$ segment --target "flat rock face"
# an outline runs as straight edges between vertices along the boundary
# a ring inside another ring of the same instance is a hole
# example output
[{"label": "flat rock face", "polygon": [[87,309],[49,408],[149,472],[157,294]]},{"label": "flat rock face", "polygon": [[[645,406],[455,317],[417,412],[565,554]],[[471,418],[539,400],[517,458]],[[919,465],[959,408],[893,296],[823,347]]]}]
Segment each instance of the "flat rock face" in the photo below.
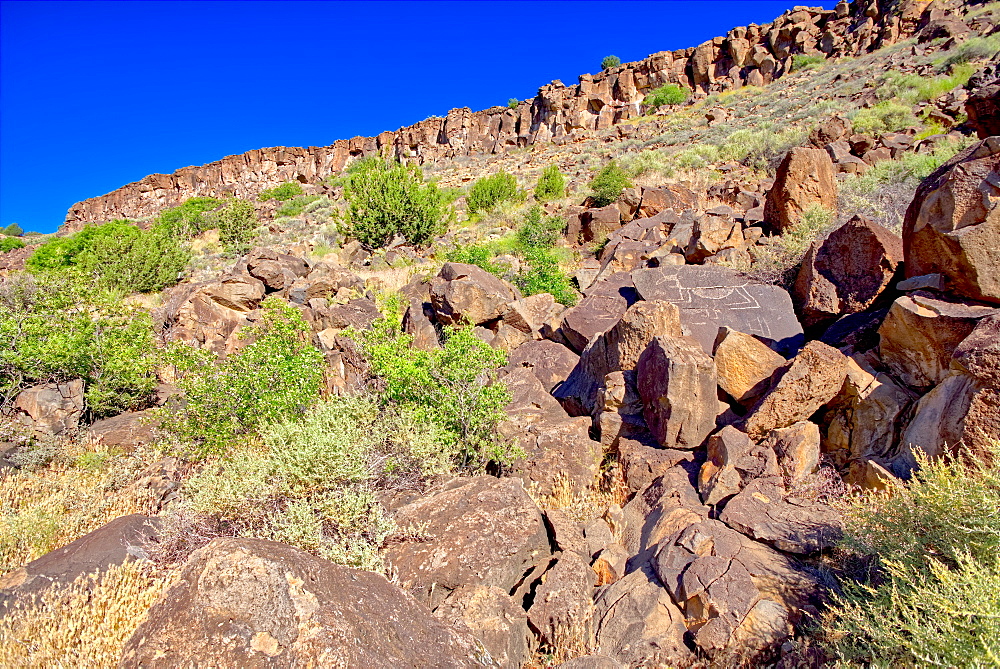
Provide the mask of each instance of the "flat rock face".
[{"label": "flat rock face", "polygon": [[665,300],[673,303],[680,308],[680,321],[685,333],[697,339],[706,353],[713,351],[719,327],[725,326],[747,334],[760,336],[775,341],[780,352],[794,352],[803,342],[802,328],[795,315],[790,296],[785,290],[777,286],[751,283],[736,272],[723,267],[686,265],[682,266],[668,266],[632,271],[632,278],[638,293],[645,300]]},{"label": "flat rock face", "polygon": [[1000,168],[1000,138],[989,137],[950,160],[923,181],[907,210],[903,225],[904,254],[907,278],[939,272],[945,276],[952,291],[965,297],[1000,304]]},{"label": "flat rock face", "polygon": [[486,654],[472,636],[445,623],[379,574],[346,568],[280,543],[255,539],[219,538],[192,554],[177,583],[167,590],[126,644],[120,667],[234,666],[257,667],[345,666],[358,667],[483,667]]},{"label": "flat rock face", "polygon": [[574,351],[581,353],[595,336],[608,331],[621,319],[628,307],[627,299],[617,294],[596,293],[588,295],[575,306],[567,310],[563,315],[561,330],[564,336]]},{"label": "flat rock face", "polygon": [[572,630],[583,637],[581,641],[590,642],[594,609],[592,592],[597,576],[590,566],[590,560],[572,551],[562,553],[556,564],[545,573],[540,585],[536,588],[534,600],[528,614],[532,627],[539,631],[542,639],[552,645],[567,642],[566,635]]},{"label": "flat rock face", "polygon": [[783,159],[776,173],[774,184],[768,193],[765,201],[764,212],[765,221],[779,232],[785,232],[800,223],[804,213],[810,206],[818,205],[828,210],[836,210],[837,188],[833,163],[826,150],[797,147],[790,150]]},{"label": "flat rock face", "polygon": [[474,265],[458,263],[446,263],[431,284],[430,298],[438,321],[445,325],[466,323],[473,325],[480,325],[500,318],[509,303],[521,298],[519,291],[514,287]]},{"label": "flat rock face", "polygon": [[14,400],[14,408],[17,413],[16,420],[30,426],[35,433],[41,435],[57,435],[74,430],[78,424],[84,410],[84,382],[80,378],[68,382],[43,384],[31,387],[21,392]]},{"label": "flat rock face", "polygon": [[509,593],[529,568],[550,551],[548,536],[540,510],[523,488],[520,479],[484,477],[457,479],[396,511],[395,520],[402,527],[422,527],[422,540],[391,545],[386,552],[386,561],[398,574],[400,584],[415,594],[421,601],[437,604],[451,591],[463,585],[495,586]]},{"label": "flat rock face", "polygon": [[786,364],[786,360],[756,338],[741,332],[723,327],[720,331],[714,351],[714,358],[717,366],[719,386],[732,397],[743,404],[753,401],[767,390],[773,374]]},{"label": "flat rock face", "polygon": [[532,340],[522,344],[512,351],[508,360],[508,369],[523,367],[529,369],[541,383],[547,392],[551,392],[554,388],[567,379],[579,361],[580,356],[562,344],[548,340]]},{"label": "flat rock face", "polygon": [[475,586],[462,586],[451,593],[433,612],[436,617],[456,626],[462,625],[468,628],[483,645],[497,664],[505,669],[519,669],[528,659],[533,639],[528,627],[527,614],[507,593],[497,587]]}]

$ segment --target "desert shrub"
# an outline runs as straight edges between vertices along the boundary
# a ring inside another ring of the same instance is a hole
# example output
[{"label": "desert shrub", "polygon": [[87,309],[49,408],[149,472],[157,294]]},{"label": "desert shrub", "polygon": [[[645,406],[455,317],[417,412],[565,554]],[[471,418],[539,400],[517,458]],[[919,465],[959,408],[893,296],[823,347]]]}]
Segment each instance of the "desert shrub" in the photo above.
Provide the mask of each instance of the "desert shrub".
[{"label": "desert shrub", "polygon": [[957,457],[931,461],[918,454],[919,469],[911,481],[884,492],[870,491],[856,498],[845,513],[845,548],[870,562],[872,568],[858,580],[847,580],[828,613],[823,630],[830,647],[841,659],[868,666],[992,666],[1000,655],[1000,517],[1000,446],[995,446],[985,459],[963,452]]},{"label": "desert shrub", "polygon": [[262,190],[258,196],[258,201],[263,202],[272,199],[280,201],[287,201],[303,194],[303,190],[301,186],[298,182],[287,182],[273,188]]},{"label": "desert shrub", "polygon": [[637,179],[650,172],[655,172],[668,177],[673,175],[675,167],[670,157],[662,149],[649,149],[625,155],[620,160],[621,167],[630,178]]},{"label": "desert shrub", "polygon": [[537,205],[528,210],[523,223],[518,229],[516,235],[517,244],[520,249],[543,248],[549,248],[555,245],[560,238],[565,227],[565,221],[559,217],[551,216],[544,216],[543,210]]},{"label": "desert shrub", "polygon": [[424,244],[446,227],[453,216],[448,195],[431,182],[425,182],[418,166],[384,161],[373,157],[359,161],[349,168],[344,190],[348,205],[346,232],[370,249],[386,246],[398,234],[413,244]]},{"label": "desert shrub", "polygon": [[448,261],[453,262],[475,265],[488,272],[497,276],[502,276],[502,269],[494,262],[497,252],[494,246],[490,244],[468,244],[457,246],[448,250],[445,256]]},{"label": "desert shrub", "polygon": [[236,198],[231,198],[221,207],[205,216],[205,225],[209,228],[218,228],[220,241],[228,252],[235,255],[246,253],[251,247],[259,225],[256,215],[256,210],[251,202]]},{"label": "desert shrub", "polygon": [[677,169],[688,170],[696,170],[701,169],[718,160],[719,156],[719,151],[717,147],[711,144],[696,144],[680,151],[672,156],[672,161]]},{"label": "desert shrub", "polygon": [[618,199],[624,189],[632,186],[631,181],[616,161],[612,160],[603,167],[589,182],[595,206],[599,207],[609,205]]},{"label": "desert shrub", "polygon": [[291,199],[277,210],[275,215],[279,217],[294,217],[304,213],[308,206],[314,202],[320,200],[320,196],[312,195],[314,196],[299,196]]},{"label": "desert shrub", "polygon": [[516,109],[519,104],[520,103],[518,99],[514,98],[509,98],[507,103],[507,107],[510,109]]},{"label": "desert shrub", "polygon": [[803,70],[816,68],[825,62],[825,58],[821,55],[813,54],[797,54],[792,57],[792,65],[790,71],[794,72]]},{"label": "desert shrub", "polygon": [[619,66],[621,63],[620,58],[614,55],[610,55],[603,58],[601,62],[601,69],[604,70],[610,69]]},{"label": "desert shrub", "polygon": [[988,60],[996,56],[1000,48],[1000,35],[994,34],[984,37],[974,37],[956,46],[941,63],[943,67],[947,68],[952,66]]},{"label": "desert shrub", "polygon": [[879,103],[871,107],[859,110],[852,120],[853,127],[856,132],[877,135],[887,132],[898,131],[917,124],[917,120],[912,111],[910,106],[887,100]]},{"label": "desert shrub", "polygon": [[778,131],[768,127],[757,129],[741,129],[730,134],[719,146],[719,156],[723,159],[737,161],[759,170],[774,169],[786,153],[791,149],[804,143],[807,137],[807,131],[800,128],[788,128]]},{"label": "desert shrub", "polygon": [[515,282],[524,295],[528,296],[541,293],[550,293],[559,303],[569,306],[575,305],[579,297],[572,285],[571,279],[560,267],[557,256],[551,249],[541,248],[530,248],[523,253],[525,265],[515,278]]},{"label": "desert shrub", "polygon": [[13,250],[26,247],[26,245],[24,241],[16,237],[5,237],[0,239],[0,253],[6,253]]},{"label": "desert shrub", "polygon": [[52,274],[36,277],[29,274],[20,274],[0,279],[0,407],[6,406],[20,390],[34,383],[80,379],[85,380],[88,409],[96,416],[112,415],[147,405],[155,386],[153,334],[148,314],[122,306],[113,296],[86,284],[75,277],[62,274]]},{"label": "desert shrub", "polygon": [[497,174],[479,179],[472,185],[466,198],[467,208],[470,214],[482,211],[490,211],[499,203],[505,201],[516,201],[523,200],[525,194],[518,189],[516,177],[501,170]]},{"label": "desert shrub", "polygon": [[544,168],[534,189],[534,197],[539,202],[545,202],[562,198],[566,195],[566,188],[565,179],[559,170],[557,164],[552,164]]},{"label": "desert shrub", "polygon": [[215,209],[221,205],[222,201],[209,197],[192,197],[177,207],[169,208],[161,212],[157,218],[157,222],[167,226],[177,235],[181,237],[190,237],[205,229],[204,214]]},{"label": "desert shrub", "polygon": [[835,221],[833,213],[819,205],[812,205],[804,211],[801,221],[796,225],[782,234],[771,239],[771,243],[760,248],[756,253],[755,261],[749,272],[758,280],[783,286],[791,290],[798,267],[810,245],[830,230]]},{"label": "desert shrub", "polygon": [[216,361],[213,353],[176,343],[167,351],[167,359],[178,372],[177,384],[184,393],[186,401],[178,408],[167,407],[160,410],[163,429],[192,446],[194,454],[199,456],[225,452],[230,445],[256,436],[267,425],[301,415],[318,399],[322,378],[323,356],[310,342],[309,328],[298,309],[277,298],[267,298],[261,305],[262,323],[244,328],[240,335],[251,342],[222,361]]},{"label": "desert shrub", "polygon": [[904,75],[897,72],[890,72],[883,78],[881,86],[877,89],[876,94],[881,100],[897,102],[906,105],[912,105],[934,100],[955,88],[964,85],[975,71],[973,65],[959,64],[951,67],[950,74],[936,76]]},{"label": "desert shrub", "polygon": [[689,92],[677,84],[666,84],[655,89],[649,93],[643,101],[644,105],[655,107],[666,105],[674,105],[682,103],[688,99]]},{"label": "desert shrub", "polygon": [[25,234],[23,229],[16,223],[11,223],[11,224],[1,229],[0,228],[0,233],[8,236],[19,237]]}]

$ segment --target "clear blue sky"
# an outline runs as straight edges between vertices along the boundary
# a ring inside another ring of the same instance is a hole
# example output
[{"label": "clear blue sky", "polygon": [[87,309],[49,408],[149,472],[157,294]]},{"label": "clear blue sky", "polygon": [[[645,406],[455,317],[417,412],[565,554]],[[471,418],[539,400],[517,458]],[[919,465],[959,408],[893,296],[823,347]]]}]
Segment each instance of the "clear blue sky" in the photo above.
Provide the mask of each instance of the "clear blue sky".
[{"label": "clear blue sky", "polygon": [[596,2],[0,2],[0,226],[16,222],[29,231],[54,232],[73,202],[106,193],[151,173],[166,172],[266,146],[327,145],[338,139],[393,130],[456,107],[484,108],[534,96],[538,87],[554,79],[573,84],[581,73],[598,71],[601,58],[614,53],[625,63],[658,51],[694,46],[739,25],[768,22],[796,2],[613,2]]}]

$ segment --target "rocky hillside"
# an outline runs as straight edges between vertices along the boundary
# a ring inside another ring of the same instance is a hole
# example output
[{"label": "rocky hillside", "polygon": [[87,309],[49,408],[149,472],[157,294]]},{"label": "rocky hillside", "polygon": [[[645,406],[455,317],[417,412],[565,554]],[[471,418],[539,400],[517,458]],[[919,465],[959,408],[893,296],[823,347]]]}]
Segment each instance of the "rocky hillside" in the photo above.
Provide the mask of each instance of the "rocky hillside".
[{"label": "rocky hillside", "polygon": [[391,133],[305,149],[266,149],[146,179],[73,206],[59,236],[0,255],[0,508],[0,664],[7,666],[361,666],[640,667],[985,666],[1000,653],[995,614],[1000,600],[1000,191],[1000,6],[935,2],[843,2],[833,11],[795,7],[770,25],[736,28],[717,40],[584,76],[575,88],[553,83],[511,109],[461,110]]}]

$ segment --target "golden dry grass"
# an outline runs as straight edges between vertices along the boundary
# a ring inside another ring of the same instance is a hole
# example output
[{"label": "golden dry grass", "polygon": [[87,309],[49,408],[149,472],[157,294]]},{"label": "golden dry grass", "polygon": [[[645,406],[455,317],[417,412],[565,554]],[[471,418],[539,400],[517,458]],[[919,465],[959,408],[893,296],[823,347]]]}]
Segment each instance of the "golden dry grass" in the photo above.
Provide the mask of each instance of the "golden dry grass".
[{"label": "golden dry grass", "polygon": [[620,507],[627,502],[629,491],[620,473],[620,468],[615,468],[598,485],[592,486],[581,492],[574,492],[568,478],[562,476],[553,484],[551,494],[540,494],[536,485],[530,486],[528,492],[542,510],[555,509],[563,510],[571,519],[581,522],[603,517],[611,506],[616,505]]},{"label": "golden dry grass", "polygon": [[113,667],[117,665],[123,647],[159,596],[175,579],[178,571],[160,572],[147,561],[133,561],[100,573],[81,576],[68,586],[50,589],[41,598],[18,604],[0,621],[0,666],[28,669]]}]

